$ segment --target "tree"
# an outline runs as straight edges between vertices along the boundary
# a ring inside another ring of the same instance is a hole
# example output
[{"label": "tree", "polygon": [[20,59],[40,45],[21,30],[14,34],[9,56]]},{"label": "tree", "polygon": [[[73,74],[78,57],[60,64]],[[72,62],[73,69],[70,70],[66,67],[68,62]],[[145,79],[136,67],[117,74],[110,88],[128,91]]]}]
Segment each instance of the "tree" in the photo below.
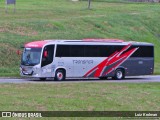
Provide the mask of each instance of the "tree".
[{"label": "tree", "polygon": [[91,0],[88,0],[88,9],[90,9],[91,5]]}]

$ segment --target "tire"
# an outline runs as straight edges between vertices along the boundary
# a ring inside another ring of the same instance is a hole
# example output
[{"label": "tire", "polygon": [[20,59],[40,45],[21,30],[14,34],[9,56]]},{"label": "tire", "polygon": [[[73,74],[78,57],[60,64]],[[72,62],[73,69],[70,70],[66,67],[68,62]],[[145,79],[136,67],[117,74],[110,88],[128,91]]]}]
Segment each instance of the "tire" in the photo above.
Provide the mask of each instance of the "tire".
[{"label": "tire", "polygon": [[47,79],[45,78],[38,78],[42,81],[45,81]]},{"label": "tire", "polygon": [[114,79],[116,80],[120,80],[125,78],[125,73],[123,69],[117,69],[115,72]]},{"label": "tire", "polygon": [[61,81],[65,80],[65,74],[64,70],[57,70],[55,74],[55,80],[57,81]]}]

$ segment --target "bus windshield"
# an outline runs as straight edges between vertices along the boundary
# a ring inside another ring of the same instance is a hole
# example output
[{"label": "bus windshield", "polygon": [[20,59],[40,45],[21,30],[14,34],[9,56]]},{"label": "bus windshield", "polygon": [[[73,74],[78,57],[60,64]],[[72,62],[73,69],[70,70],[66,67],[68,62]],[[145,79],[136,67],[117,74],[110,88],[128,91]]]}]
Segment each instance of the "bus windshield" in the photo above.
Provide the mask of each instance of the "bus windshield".
[{"label": "bus windshield", "polygon": [[40,63],[40,59],[41,53],[42,48],[24,48],[24,51],[23,52],[21,64],[23,65],[32,66],[36,65]]}]

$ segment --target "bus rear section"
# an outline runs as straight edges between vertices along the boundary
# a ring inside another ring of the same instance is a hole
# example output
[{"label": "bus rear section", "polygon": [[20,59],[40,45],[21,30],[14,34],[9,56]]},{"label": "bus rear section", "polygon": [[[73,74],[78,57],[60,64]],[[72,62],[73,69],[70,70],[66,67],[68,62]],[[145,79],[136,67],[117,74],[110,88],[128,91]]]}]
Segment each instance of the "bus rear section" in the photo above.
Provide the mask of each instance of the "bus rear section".
[{"label": "bus rear section", "polygon": [[129,57],[127,61],[122,64],[122,66],[125,66],[126,70],[125,75],[128,76],[132,76],[145,75],[149,75],[153,74],[154,70],[154,46],[152,45],[134,45],[130,48],[132,49],[132,47],[136,47],[138,48],[136,52],[135,50],[135,53]]}]

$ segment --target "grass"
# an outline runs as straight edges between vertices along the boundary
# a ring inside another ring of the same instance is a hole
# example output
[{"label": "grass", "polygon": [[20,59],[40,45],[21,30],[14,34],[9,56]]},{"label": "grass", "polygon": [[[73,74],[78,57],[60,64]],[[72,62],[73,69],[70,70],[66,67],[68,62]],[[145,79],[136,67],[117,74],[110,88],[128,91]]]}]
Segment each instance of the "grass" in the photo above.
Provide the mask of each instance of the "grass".
[{"label": "grass", "polygon": [[27,111],[144,111],[142,110],[149,111],[156,111],[160,110],[159,95],[160,89],[160,84],[154,83],[121,83],[64,83],[50,84],[46,83],[47,84],[1,84],[0,90],[1,92],[0,100],[1,98],[0,109],[2,111],[22,111],[20,110]]},{"label": "grass", "polygon": [[150,42],[155,44],[155,74],[160,74],[160,58],[159,54],[160,50],[160,21],[159,23],[160,15],[160,4],[146,3],[137,3],[119,2],[116,0],[104,0],[99,2],[93,1],[91,10],[87,10],[87,1],[73,2],[69,0],[63,0],[59,1],[55,0],[39,0],[37,3],[37,0],[17,0],[16,13],[13,13],[13,5],[8,6],[8,13],[5,13],[5,7],[4,2],[0,1],[0,54],[0,76],[19,76],[19,72],[20,56],[16,55],[16,50],[20,48],[24,43],[37,40],[50,39],[72,39],[95,38],[116,38],[135,41]]}]

